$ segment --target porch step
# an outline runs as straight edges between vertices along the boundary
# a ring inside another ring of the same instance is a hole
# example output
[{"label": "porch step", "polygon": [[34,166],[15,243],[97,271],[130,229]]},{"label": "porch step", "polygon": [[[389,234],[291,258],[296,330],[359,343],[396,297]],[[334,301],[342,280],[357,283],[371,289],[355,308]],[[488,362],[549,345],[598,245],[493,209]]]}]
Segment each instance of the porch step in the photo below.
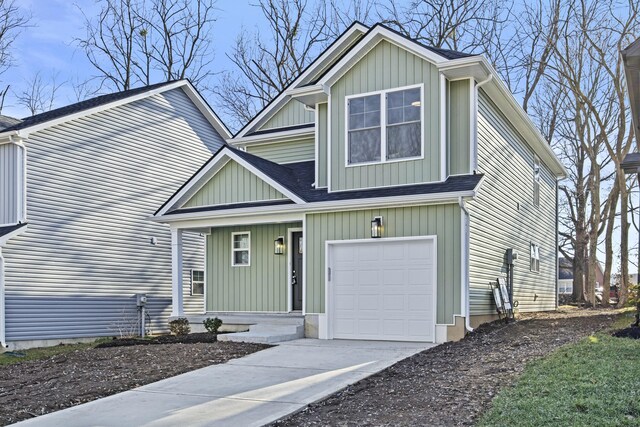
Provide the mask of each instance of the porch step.
[{"label": "porch step", "polygon": [[267,344],[293,340],[304,337],[304,320],[298,324],[293,323],[285,324],[281,322],[275,323],[265,323],[267,322],[253,324],[249,326],[249,331],[245,332],[222,334],[218,336],[218,340],[223,341],[263,343]]}]

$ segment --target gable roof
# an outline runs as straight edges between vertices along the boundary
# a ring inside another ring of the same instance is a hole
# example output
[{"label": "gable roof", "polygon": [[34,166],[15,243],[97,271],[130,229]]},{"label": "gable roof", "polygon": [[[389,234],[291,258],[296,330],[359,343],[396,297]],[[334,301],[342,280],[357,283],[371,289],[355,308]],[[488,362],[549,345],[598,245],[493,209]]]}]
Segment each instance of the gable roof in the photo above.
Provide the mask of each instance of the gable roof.
[{"label": "gable roof", "polygon": [[21,233],[26,229],[27,223],[18,223],[18,224],[0,227],[0,246],[7,242],[11,238]]},{"label": "gable roof", "polygon": [[21,120],[13,117],[2,115],[0,115],[0,131],[15,125],[21,123]]},{"label": "gable roof", "polygon": [[8,127],[0,130],[0,136],[9,132],[13,133],[34,131],[67,121],[130,102],[149,97],[173,89],[182,88],[189,97],[197,106],[223,138],[229,138],[231,134],[224,124],[188,80],[184,79],[160,83],[127,90],[99,96],[32,116],[27,117]]},{"label": "gable roof", "polygon": [[[312,62],[284,89],[234,135],[233,139],[256,134],[255,130],[264,121],[273,115],[283,106],[282,101],[287,99],[287,92],[295,88],[314,85],[348,54],[362,47],[362,43],[370,34],[382,31],[388,32],[407,41],[415,44],[437,56],[439,61],[443,61],[471,57],[476,55],[445,49],[428,46],[416,41],[381,23],[368,27],[358,21],[354,21],[349,27]],[[345,49],[345,45],[356,33],[362,36]],[[339,52],[340,48],[344,50]]]},{"label": "gable roof", "polygon": [[[172,215],[185,213],[268,206],[288,204],[299,204],[329,202],[390,197],[447,194],[456,194],[476,192],[483,178],[483,174],[475,174],[451,176],[444,182],[440,182],[377,188],[371,189],[330,192],[325,188],[317,189],[313,186],[315,179],[315,161],[309,161],[286,164],[279,164],[241,150],[226,146],[220,150],[170,198],[156,211],[155,216]],[[230,154],[235,160],[254,171],[256,171],[277,189],[285,189],[281,192],[288,196],[290,200],[255,202],[188,208],[176,207],[182,198],[188,194],[189,188],[194,188],[203,180],[212,179],[206,173],[207,169],[212,168],[214,161]]]}]

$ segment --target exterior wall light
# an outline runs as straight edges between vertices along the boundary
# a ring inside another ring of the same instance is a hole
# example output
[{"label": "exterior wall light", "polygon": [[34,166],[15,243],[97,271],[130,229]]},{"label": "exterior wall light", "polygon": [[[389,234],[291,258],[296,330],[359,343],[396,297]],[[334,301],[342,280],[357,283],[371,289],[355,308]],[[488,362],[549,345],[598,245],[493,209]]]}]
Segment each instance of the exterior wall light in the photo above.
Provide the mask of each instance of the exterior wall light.
[{"label": "exterior wall light", "polygon": [[280,255],[284,254],[285,245],[284,242],[284,236],[280,236],[274,240],[274,254],[276,255]]},{"label": "exterior wall light", "polygon": [[380,238],[382,237],[383,227],[383,216],[379,216],[374,218],[371,222],[371,237],[374,238]]}]

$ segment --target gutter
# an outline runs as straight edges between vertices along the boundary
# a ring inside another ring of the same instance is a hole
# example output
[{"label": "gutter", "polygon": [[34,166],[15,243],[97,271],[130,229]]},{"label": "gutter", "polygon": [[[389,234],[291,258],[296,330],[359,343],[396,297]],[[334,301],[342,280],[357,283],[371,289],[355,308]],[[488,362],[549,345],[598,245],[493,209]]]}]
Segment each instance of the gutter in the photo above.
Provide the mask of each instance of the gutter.
[{"label": "gutter", "polygon": [[2,246],[0,246],[0,344],[1,348],[8,348],[8,345],[6,341],[5,312],[5,260],[2,254]]},{"label": "gutter", "polygon": [[465,226],[463,231],[464,251],[464,273],[463,288],[465,320],[465,329],[470,332],[473,332],[474,328],[470,325],[470,299],[469,292],[470,294],[469,275],[469,240],[470,214],[466,207],[464,198],[461,196],[458,201],[459,205],[465,216],[466,220]]}]

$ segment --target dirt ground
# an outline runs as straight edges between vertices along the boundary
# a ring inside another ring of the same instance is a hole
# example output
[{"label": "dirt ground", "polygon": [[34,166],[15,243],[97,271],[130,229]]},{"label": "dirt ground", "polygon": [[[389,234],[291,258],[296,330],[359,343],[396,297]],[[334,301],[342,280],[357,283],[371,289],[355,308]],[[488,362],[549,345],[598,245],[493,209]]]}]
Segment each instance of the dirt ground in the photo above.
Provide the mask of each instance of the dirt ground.
[{"label": "dirt ground", "polygon": [[332,425],[342,426],[383,425],[457,426],[472,425],[477,417],[487,409],[494,396],[503,388],[511,384],[523,370],[527,361],[543,356],[563,345],[574,342],[612,324],[615,319],[614,311],[569,309],[556,312],[522,316],[517,323],[487,325],[478,329],[461,341],[441,345],[408,358],[377,374],[363,380],[293,415],[277,421],[274,426],[309,426]]},{"label": "dirt ground", "polygon": [[0,367],[0,425],[5,425],[93,400],[203,367],[226,362],[269,347],[265,345],[228,342],[212,343],[145,345],[86,349],[58,355],[45,359],[24,362]]}]

